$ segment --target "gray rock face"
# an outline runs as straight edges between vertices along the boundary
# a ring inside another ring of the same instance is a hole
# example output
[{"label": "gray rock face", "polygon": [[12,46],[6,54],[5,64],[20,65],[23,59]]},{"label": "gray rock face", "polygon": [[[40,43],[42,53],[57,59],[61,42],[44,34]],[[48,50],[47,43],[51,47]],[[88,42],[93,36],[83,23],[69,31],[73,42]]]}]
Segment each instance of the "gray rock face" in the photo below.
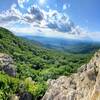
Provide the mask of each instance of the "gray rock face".
[{"label": "gray rock face", "polygon": [[90,61],[89,63],[84,65],[80,68],[79,68],[78,72],[70,76],[71,77],[63,76],[60,77],[56,80],[48,80],[48,83],[49,87],[47,91],[42,99],[43,100],[100,100],[100,51],[98,51]]},{"label": "gray rock face", "polygon": [[5,72],[7,74],[14,77],[16,76],[16,68],[15,67],[17,66],[15,66],[13,61],[11,57],[5,54],[1,53],[0,54],[0,70]]}]

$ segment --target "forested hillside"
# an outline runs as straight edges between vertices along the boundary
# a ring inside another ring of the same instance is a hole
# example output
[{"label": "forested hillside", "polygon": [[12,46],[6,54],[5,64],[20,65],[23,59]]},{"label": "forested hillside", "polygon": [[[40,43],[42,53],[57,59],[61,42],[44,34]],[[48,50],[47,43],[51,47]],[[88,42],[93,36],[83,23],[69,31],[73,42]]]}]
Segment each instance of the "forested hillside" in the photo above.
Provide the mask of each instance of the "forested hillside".
[{"label": "forested hillside", "polygon": [[29,40],[33,41],[33,44],[35,40],[36,41],[40,43],[41,43],[41,45],[47,48],[57,50],[55,51],[60,51],[70,53],[78,53],[76,54],[83,53],[81,54],[85,53],[84,54],[88,53],[86,54],[93,52],[94,52],[98,49],[100,48],[100,43],[92,40],[91,38],[85,39],[75,39],[61,38],[56,38],[52,37],[54,38],[49,37],[35,36],[22,36],[22,38],[25,38]]},{"label": "forested hillside", "polygon": [[[49,79],[53,79],[57,78],[61,75],[69,75],[77,71],[77,67],[78,69],[82,64],[87,63],[90,59],[93,53],[85,54],[76,54],[70,53],[60,52],[53,50],[44,48],[38,43],[34,41],[34,43],[30,41],[14,36],[9,30],[2,28],[0,28],[0,53],[4,54],[4,55],[6,54],[8,55],[4,58],[8,58],[9,60],[9,56],[11,57],[10,59],[13,59],[13,66],[10,66],[6,64],[6,67],[4,66],[5,64],[6,63],[2,64],[0,63],[0,86],[0,100],[8,100],[6,99],[11,98],[12,95],[18,95],[20,99],[22,95],[27,92],[28,93],[32,96],[33,100],[38,100],[42,97],[45,92],[47,88],[46,81]],[[6,71],[5,68],[6,68],[10,69],[12,73],[15,72],[15,74],[12,74]]]}]

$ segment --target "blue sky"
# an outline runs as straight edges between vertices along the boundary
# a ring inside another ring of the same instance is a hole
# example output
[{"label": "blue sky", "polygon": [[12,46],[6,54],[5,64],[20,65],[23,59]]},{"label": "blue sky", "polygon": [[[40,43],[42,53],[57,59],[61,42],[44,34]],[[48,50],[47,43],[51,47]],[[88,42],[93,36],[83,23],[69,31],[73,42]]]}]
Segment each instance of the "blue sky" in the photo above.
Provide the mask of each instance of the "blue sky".
[{"label": "blue sky", "polygon": [[15,33],[17,35],[33,35],[54,37],[69,38],[73,38],[77,39],[84,38],[89,38],[87,37],[94,39],[99,40],[100,36],[100,0],[0,0],[0,26],[2,26],[9,29]]},{"label": "blue sky", "polygon": [[69,2],[71,5],[70,10],[69,8],[68,13],[76,24],[78,24],[83,27],[87,27],[88,29],[88,31],[93,32],[95,32],[100,31],[100,0],[68,0],[71,2]]}]

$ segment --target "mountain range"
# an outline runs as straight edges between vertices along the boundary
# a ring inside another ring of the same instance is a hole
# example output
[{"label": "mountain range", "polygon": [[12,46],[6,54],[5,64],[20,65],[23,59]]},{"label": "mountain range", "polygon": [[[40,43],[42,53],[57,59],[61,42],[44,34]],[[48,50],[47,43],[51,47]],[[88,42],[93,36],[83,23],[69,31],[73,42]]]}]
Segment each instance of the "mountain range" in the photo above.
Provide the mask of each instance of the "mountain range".
[{"label": "mountain range", "polygon": [[97,50],[99,47],[100,49],[100,43],[99,42],[95,42],[90,39],[91,40],[87,39],[79,40],[71,39],[57,38],[44,37],[40,36],[23,36],[23,38],[25,38],[34,42],[35,41],[39,43],[43,46],[50,49],[53,49],[64,52],[77,53],[87,53]]}]

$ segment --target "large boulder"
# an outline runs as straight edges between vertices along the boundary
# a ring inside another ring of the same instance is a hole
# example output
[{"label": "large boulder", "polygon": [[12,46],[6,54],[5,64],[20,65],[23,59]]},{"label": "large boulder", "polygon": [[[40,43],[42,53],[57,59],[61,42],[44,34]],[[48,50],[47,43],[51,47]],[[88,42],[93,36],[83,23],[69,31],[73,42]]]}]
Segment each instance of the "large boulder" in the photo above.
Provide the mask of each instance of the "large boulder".
[{"label": "large boulder", "polygon": [[15,66],[12,58],[6,54],[0,53],[0,70],[5,72],[7,74],[14,77],[16,76],[16,66]]},{"label": "large boulder", "polygon": [[19,100],[19,97],[15,95],[13,95],[8,99],[11,100]]},{"label": "large boulder", "polygon": [[89,63],[84,65],[80,68],[79,68],[78,72],[74,74],[69,77],[65,76],[62,76],[56,80],[48,80],[48,83],[49,87],[47,91],[42,99],[43,100],[100,100],[100,51],[98,51],[90,61]]},{"label": "large boulder", "polygon": [[25,93],[24,92],[20,98],[20,100],[33,100],[32,97],[32,95],[30,93],[26,92]]}]

